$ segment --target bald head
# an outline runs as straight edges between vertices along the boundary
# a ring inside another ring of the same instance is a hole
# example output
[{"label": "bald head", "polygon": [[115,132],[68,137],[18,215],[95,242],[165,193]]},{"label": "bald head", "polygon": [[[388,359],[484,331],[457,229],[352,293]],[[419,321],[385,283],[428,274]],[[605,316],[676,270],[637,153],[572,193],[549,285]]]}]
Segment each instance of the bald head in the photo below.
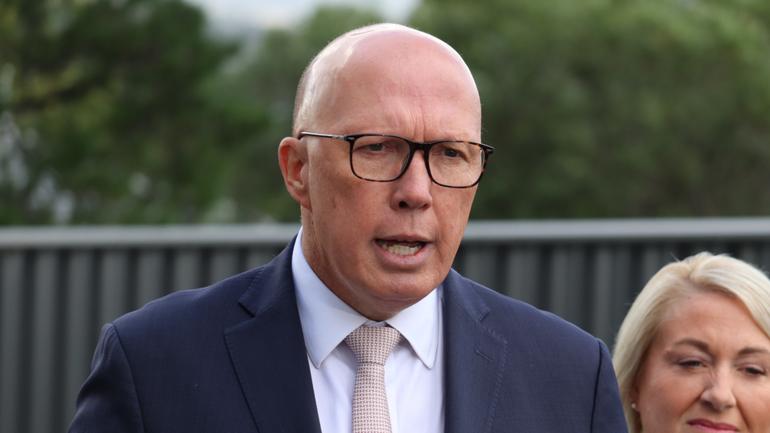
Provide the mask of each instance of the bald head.
[{"label": "bald head", "polygon": [[[478,116],[480,134],[480,103],[477,89],[471,73],[461,57],[452,47],[432,35],[399,24],[376,24],[357,29],[341,35],[326,46],[310,63],[303,74],[298,87],[295,101],[293,135],[297,135],[300,131],[324,129],[328,120],[336,115],[331,108],[343,104],[359,103],[362,109],[367,109],[377,102],[377,91],[387,94],[396,93],[417,99],[427,99],[452,95],[452,100],[467,105],[469,110]],[[371,90],[370,100],[354,100],[354,96],[366,95],[366,90]]]}]

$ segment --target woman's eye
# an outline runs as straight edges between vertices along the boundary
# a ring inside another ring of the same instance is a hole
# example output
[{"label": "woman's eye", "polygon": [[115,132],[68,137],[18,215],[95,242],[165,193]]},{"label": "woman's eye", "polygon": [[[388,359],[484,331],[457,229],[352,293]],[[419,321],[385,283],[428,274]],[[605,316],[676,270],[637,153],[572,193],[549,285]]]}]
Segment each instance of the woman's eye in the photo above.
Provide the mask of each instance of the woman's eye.
[{"label": "woman's eye", "polygon": [[757,366],[748,366],[743,368],[743,371],[752,376],[762,376],[766,375],[766,371],[762,368]]},{"label": "woman's eye", "polygon": [[686,359],[678,362],[678,365],[685,368],[695,368],[703,366],[705,364],[701,361],[696,359]]}]

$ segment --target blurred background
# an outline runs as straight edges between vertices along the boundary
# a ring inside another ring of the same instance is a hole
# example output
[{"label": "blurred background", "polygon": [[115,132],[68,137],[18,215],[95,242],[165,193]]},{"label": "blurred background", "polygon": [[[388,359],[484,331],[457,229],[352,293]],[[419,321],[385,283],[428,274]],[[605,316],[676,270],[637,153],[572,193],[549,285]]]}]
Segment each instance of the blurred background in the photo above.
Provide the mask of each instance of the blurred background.
[{"label": "blurred background", "polygon": [[275,156],[278,141],[290,131],[291,111],[297,78],[312,55],[335,36],[354,27],[383,20],[402,22],[437,35],[458,49],[473,70],[483,98],[484,140],[498,148],[477,196],[472,219],[498,219],[764,215],[770,208],[770,2],[751,0],[583,0],[413,0],[369,1],[271,0],[2,0],[0,16],[0,224],[131,224],[296,221],[299,213],[282,186]]},{"label": "blurred background", "polygon": [[276,156],[278,142],[290,132],[294,90],[303,68],[320,48],[342,32],[370,23],[392,21],[408,24],[444,39],[463,55],[477,80],[483,104],[483,141],[497,148],[478,191],[470,223],[454,266],[466,275],[497,290],[561,315],[612,345],[617,327],[638,290],[661,265],[703,250],[731,254],[770,270],[770,41],[770,3],[765,0],[142,0],[0,0],[0,433],[52,433],[66,430],[102,324],[171,291],[201,286],[268,261],[295,235],[300,212],[283,187]]}]

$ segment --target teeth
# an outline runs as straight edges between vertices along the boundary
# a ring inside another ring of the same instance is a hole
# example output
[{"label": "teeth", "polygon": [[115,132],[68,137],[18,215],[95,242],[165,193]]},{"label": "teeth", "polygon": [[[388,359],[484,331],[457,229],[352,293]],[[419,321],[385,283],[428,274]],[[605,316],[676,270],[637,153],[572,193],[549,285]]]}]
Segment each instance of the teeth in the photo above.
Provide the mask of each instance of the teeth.
[{"label": "teeth", "polygon": [[416,254],[420,249],[422,245],[421,243],[412,243],[404,244],[406,243],[384,242],[378,242],[382,247],[391,253],[397,255],[405,256],[412,255]]}]

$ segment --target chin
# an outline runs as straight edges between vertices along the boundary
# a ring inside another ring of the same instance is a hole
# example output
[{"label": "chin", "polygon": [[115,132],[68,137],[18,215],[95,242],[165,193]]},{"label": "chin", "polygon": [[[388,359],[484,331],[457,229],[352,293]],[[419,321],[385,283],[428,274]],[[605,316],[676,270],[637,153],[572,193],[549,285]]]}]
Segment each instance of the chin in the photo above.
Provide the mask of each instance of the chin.
[{"label": "chin", "polygon": [[386,297],[382,299],[384,303],[395,304],[399,304],[403,307],[401,309],[408,307],[418,302],[430,293],[436,286],[426,287],[417,287],[404,289],[403,287],[398,290],[394,290],[386,294]]}]

